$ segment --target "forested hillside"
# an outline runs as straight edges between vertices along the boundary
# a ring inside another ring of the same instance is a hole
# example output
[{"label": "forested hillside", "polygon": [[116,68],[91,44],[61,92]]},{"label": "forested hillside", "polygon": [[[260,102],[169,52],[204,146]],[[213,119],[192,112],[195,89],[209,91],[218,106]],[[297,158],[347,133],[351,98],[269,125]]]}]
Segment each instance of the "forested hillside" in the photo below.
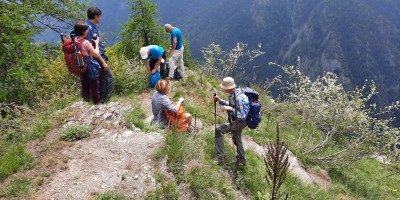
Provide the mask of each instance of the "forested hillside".
[{"label": "forested hillside", "polygon": [[377,85],[379,94],[378,103],[387,104],[400,98],[400,91],[398,86],[400,70],[399,66],[400,44],[399,18],[400,2],[393,0],[378,1],[348,0],[331,0],[325,1],[315,0],[303,1],[291,0],[217,1],[209,0],[189,3],[181,0],[173,0],[171,1],[157,1],[162,17],[163,22],[172,22],[183,29],[187,38],[189,38],[194,55],[199,57],[201,48],[206,46],[212,42],[216,42],[225,48],[231,48],[239,41],[247,43],[254,47],[260,43],[265,54],[256,64],[263,67],[257,71],[259,80],[263,81],[276,75],[276,69],[272,69],[266,64],[271,61],[283,64],[296,64],[297,58],[300,55],[302,71],[314,78],[326,71],[335,72],[348,89],[362,85],[366,79],[375,81]]}]

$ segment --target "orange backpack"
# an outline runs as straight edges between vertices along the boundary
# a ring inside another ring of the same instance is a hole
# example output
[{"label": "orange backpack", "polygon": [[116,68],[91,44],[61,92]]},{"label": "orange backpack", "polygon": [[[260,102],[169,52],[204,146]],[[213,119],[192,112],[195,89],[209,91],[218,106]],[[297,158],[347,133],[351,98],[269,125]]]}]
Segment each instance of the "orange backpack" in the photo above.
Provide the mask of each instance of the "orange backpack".
[{"label": "orange backpack", "polygon": [[182,105],[180,107],[177,112],[178,113],[174,113],[168,110],[164,109],[166,116],[168,124],[168,126],[173,128],[176,129],[176,132],[181,133],[187,132],[189,124],[184,115],[185,114],[185,110]]}]

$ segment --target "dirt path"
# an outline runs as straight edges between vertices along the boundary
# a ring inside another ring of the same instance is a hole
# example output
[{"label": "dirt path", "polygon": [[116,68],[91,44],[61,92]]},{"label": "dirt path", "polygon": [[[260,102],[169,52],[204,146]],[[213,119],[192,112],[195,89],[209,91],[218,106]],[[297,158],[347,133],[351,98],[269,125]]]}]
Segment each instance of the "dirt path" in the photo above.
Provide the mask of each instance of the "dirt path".
[{"label": "dirt path", "polygon": [[112,103],[105,105],[91,106],[85,103],[78,102],[66,110],[69,113],[75,113],[67,120],[66,126],[77,124],[88,125],[93,127],[90,137],[76,142],[72,142],[61,150],[62,156],[68,158],[66,165],[58,171],[50,175],[50,181],[42,186],[34,197],[37,199],[88,199],[92,197],[96,194],[108,191],[114,191],[136,199],[144,196],[147,191],[156,187],[156,182],[153,173],[153,162],[151,158],[152,153],[163,144],[164,138],[161,134],[156,132],[146,133],[139,131],[141,129],[129,130],[122,125],[123,113],[132,109],[117,103]]}]

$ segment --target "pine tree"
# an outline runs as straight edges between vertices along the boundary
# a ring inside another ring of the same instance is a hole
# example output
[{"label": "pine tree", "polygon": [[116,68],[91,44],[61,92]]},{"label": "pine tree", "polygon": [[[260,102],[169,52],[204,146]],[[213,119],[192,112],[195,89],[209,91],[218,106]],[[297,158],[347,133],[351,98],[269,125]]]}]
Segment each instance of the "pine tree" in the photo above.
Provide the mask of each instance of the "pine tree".
[{"label": "pine tree", "polygon": [[166,33],[161,26],[157,22],[158,13],[156,9],[156,4],[155,4],[148,0],[133,0],[130,2],[131,6],[131,15],[130,13],[131,20],[124,25],[120,34],[122,37],[122,41],[118,45],[118,51],[124,55],[128,59],[138,59],[139,49],[143,46],[151,45],[152,44],[162,46],[167,46]]}]

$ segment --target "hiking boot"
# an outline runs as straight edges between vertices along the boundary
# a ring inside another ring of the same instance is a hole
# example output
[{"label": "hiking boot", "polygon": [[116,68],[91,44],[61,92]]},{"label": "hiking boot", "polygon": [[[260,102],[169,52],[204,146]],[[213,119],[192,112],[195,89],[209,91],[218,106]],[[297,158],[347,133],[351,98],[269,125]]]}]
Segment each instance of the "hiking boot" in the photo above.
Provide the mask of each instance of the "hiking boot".
[{"label": "hiking boot", "polygon": [[239,167],[243,167],[247,165],[246,164],[245,162],[239,162],[238,165]]}]

